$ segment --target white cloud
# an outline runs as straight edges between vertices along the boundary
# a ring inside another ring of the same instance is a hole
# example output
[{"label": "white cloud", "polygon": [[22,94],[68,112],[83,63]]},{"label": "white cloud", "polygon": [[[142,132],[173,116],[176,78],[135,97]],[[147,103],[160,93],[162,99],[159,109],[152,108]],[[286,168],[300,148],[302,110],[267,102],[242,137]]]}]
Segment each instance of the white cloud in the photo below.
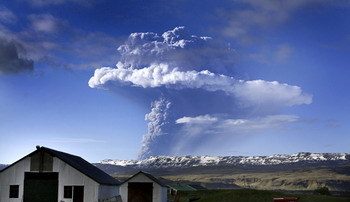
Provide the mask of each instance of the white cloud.
[{"label": "white cloud", "polygon": [[92,88],[101,87],[107,83],[113,81],[138,87],[147,88],[154,88],[164,86],[168,88],[182,89],[186,88],[191,89],[203,89],[210,92],[221,91],[240,100],[243,106],[268,106],[270,105],[278,107],[283,106],[289,106],[305,104],[310,104],[313,96],[303,93],[300,87],[286,84],[282,84],[276,81],[253,80],[249,81],[237,80],[229,76],[215,74],[207,70],[203,70],[199,72],[195,71],[181,71],[177,69],[170,69],[167,64],[152,64],[151,66],[140,69],[125,68],[122,63],[118,63],[116,68],[109,68],[107,67],[95,70],[95,74],[89,81],[89,86]]},{"label": "white cloud", "polygon": [[125,66],[129,66],[135,68],[142,68],[146,66],[149,66],[154,63],[166,63],[174,67],[176,67],[182,70],[202,70],[210,68],[209,70],[215,71],[225,71],[228,66],[232,66],[235,59],[233,50],[226,44],[220,43],[212,39],[211,37],[190,35],[184,27],[177,27],[172,30],[167,31],[160,35],[152,32],[138,33],[132,33],[123,45],[119,46],[118,50],[121,56],[120,62],[122,62]]},{"label": "white cloud", "polygon": [[[290,123],[297,122],[299,119],[299,117],[294,115],[271,115],[263,117],[259,117],[250,119],[227,119],[219,117],[207,115],[202,116],[192,117],[183,117],[176,120],[176,123],[184,125],[190,136],[193,131],[197,133],[202,133],[209,128],[212,134],[238,134],[255,132],[259,132],[271,129],[278,128]],[[198,131],[199,128],[204,131]]]},{"label": "white cloud", "polygon": [[[250,81],[238,80],[231,76],[218,73],[222,69],[215,66],[216,62],[208,64],[214,65],[207,68],[204,66],[193,66],[195,63],[183,63],[184,56],[186,52],[180,54],[177,50],[187,50],[191,52],[193,47],[202,50],[207,48],[211,49],[220,50],[208,42],[213,40],[208,37],[199,37],[187,34],[184,27],[176,27],[175,29],[165,32],[161,35],[152,32],[140,33],[132,33],[124,45],[121,45],[118,49],[121,54],[121,60],[117,63],[116,68],[105,67],[95,70],[94,76],[89,79],[89,86],[92,88],[103,88],[106,84],[114,81],[120,84],[146,88],[150,88],[165,87],[169,89],[202,89],[210,92],[221,91],[232,97],[237,98],[242,106],[266,107],[269,106],[278,107],[308,104],[312,103],[312,96],[303,92],[300,87],[277,82],[277,81],[254,80]],[[202,52],[204,57],[199,57],[198,60],[208,61],[215,60],[217,55],[210,52]],[[281,59],[285,59],[290,51],[290,47],[281,47],[282,49],[278,51]],[[221,55],[230,53],[224,51],[218,55]]]},{"label": "white cloud", "polygon": [[296,86],[289,85],[284,83],[280,83],[276,81],[253,80],[251,81],[241,81],[236,84],[233,90],[236,97],[241,100],[244,105],[268,106],[289,106],[305,104],[312,104],[312,95],[305,94],[300,87]]},{"label": "white cloud", "polygon": [[209,40],[211,40],[211,37],[200,37],[193,35],[188,35],[185,31],[185,27],[181,26],[180,27],[176,27],[172,30],[167,31],[160,35],[156,33],[151,32],[141,33],[132,33],[129,37],[125,44],[120,46],[118,49],[124,57],[140,55],[138,56],[145,56],[146,54],[155,55],[160,55],[172,49],[180,48],[182,49],[188,46],[195,45],[199,43],[204,43]]},{"label": "white cloud", "polygon": [[205,124],[212,123],[218,121],[218,119],[217,117],[213,117],[209,115],[200,115],[202,116],[192,117],[187,117],[187,116],[180,118],[176,120],[176,124]]},{"label": "white cloud", "polygon": [[[152,88],[163,86],[170,86],[182,88],[201,88],[207,86],[209,89],[211,85],[214,88],[215,84],[216,85],[224,86],[232,84],[231,78],[221,75],[216,75],[212,73],[207,70],[199,71],[201,72],[193,71],[181,71],[176,68],[175,69],[171,69],[168,64],[153,64],[149,67],[147,67],[140,69],[135,69],[124,67],[124,65],[119,62],[116,68],[111,68],[107,67],[96,70],[94,75],[89,82],[89,86],[93,88],[101,86],[105,84],[110,81],[117,81],[131,84],[132,85],[147,88],[151,87]],[[215,79],[220,79],[218,78],[222,78],[222,80],[215,81]]]},{"label": "white cloud", "polygon": [[10,10],[5,7],[1,6],[0,7],[0,22],[7,23],[13,23],[17,21],[17,18],[15,14]]},{"label": "white cloud", "polygon": [[29,16],[29,20],[31,21],[31,25],[34,30],[40,32],[49,33],[53,33],[58,31],[63,24],[64,23],[60,20],[49,14],[45,14],[37,15],[33,14]]}]

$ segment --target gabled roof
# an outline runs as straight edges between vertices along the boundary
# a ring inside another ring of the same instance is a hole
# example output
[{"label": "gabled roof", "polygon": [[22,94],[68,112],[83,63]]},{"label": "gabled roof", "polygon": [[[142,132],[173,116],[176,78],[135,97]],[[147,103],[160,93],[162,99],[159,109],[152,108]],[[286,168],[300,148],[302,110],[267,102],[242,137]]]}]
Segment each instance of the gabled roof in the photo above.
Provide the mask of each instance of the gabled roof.
[{"label": "gabled roof", "polygon": [[203,186],[199,184],[190,184],[188,185],[196,190],[206,190],[208,189]]},{"label": "gabled roof", "polygon": [[100,184],[107,185],[118,185],[121,183],[106,173],[95,166],[91,164],[82,158],[78,156],[73,155],[59,151],[44,147],[37,147],[37,150],[33,152],[19,160],[7,167],[0,171],[1,172],[2,172],[15,164],[25,158],[31,156],[36,153],[40,151],[42,151],[47,153],[54,157],[56,157],[68,164],[77,170],[90,178]]},{"label": "gabled roof", "polygon": [[180,191],[195,191],[196,189],[189,185],[182,183],[175,183],[168,186],[172,189],[174,189]]},{"label": "gabled roof", "polygon": [[127,179],[120,184],[123,184],[127,182],[138,175],[141,174],[145,175],[147,177],[158,184],[163,187],[167,187],[167,185],[165,184],[160,180],[151,174],[146,172],[140,171],[138,172]]}]

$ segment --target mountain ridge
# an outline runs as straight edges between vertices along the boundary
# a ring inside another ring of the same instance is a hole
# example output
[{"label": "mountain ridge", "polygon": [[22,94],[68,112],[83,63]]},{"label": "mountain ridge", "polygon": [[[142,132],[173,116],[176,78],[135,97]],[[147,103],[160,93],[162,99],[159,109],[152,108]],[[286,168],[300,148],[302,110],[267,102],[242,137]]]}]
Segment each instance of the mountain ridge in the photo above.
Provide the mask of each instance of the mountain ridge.
[{"label": "mountain ridge", "polygon": [[158,156],[140,160],[113,160],[109,159],[103,160],[95,165],[110,174],[118,178],[127,177],[141,170],[145,171],[172,181],[190,183],[198,183],[210,189],[239,187],[244,188],[276,190],[296,190],[309,191],[325,186],[334,191],[346,191],[350,190],[350,153],[322,153],[300,152],[295,154],[281,154],[266,156],[225,156],[221,157],[205,156],[184,156],[180,157]]},{"label": "mountain ridge", "polygon": [[9,165],[1,164],[0,165],[0,172],[5,168]]},{"label": "mountain ridge", "polygon": [[120,166],[123,167],[136,167],[143,168],[152,167],[156,168],[179,167],[213,166],[246,165],[269,165],[290,164],[303,162],[307,162],[311,163],[316,162],[339,161],[350,161],[350,153],[325,153],[303,152],[292,154],[278,154],[267,156],[199,156],[152,156],[146,159],[138,160],[120,160],[106,159],[99,162],[99,164]]}]

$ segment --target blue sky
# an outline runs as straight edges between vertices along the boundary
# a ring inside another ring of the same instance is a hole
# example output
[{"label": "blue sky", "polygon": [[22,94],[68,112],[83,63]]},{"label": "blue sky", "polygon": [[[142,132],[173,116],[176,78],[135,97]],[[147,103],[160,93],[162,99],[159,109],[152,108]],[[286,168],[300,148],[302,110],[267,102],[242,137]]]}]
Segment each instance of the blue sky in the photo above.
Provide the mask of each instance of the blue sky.
[{"label": "blue sky", "polygon": [[349,92],[350,12],[350,4],[344,1],[301,0],[297,1],[181,1],[103,1],[57,0],[50,1],[36,0],[17,0],[0,3],[0,163],[10,163],[33,150],[36,145],[42,145],[80,155],[93,163],[106,158],[125,159],[146,158],[151,155],[265,155],[303,151],[322,152],[349,152],[350,138]]}]

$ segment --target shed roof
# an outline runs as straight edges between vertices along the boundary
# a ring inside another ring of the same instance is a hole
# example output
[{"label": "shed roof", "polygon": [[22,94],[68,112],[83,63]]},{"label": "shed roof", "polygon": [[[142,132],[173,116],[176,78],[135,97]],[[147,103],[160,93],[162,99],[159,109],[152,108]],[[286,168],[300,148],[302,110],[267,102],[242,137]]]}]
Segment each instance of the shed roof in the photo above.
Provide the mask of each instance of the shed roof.
[{"label": "shed roof", "polygon": [[189,186],[197,190],[206,190],[208,189],[203,186],[197,183],[198,184],[189,184]]},{"label": "shed roof", "polygon": [[121,183],[123,184],[130,180],[136,176],[140,174],[142,174],[149,178],[150,179],[158,184],[163,187],[167,187],[168,186],[164,183],[162,181],[151,174],[143,171],[140,171],[130,177]]},{"label": "shed roof", "polygon": [[182,183],[176,183],[169,185],[171,189],[174,189],[180,191],[193,191],[197,190],[193,187],[189,185]]},{"label": "shed roof", "polygon": [[117,185],[121,183],[106,173],[95,166],[91,164],[82,158],[78,156],[73,155],[59,151],[44,147],[37,147],[37,150],[31,153],[19,160],[0,171],[1,172],[2,172],[15,164],[25,158],[31,156],[36,153],[40,151],[46,152],[47,153],[54,157],[56,157],[68,164],[77,170],[90,178],[100,184],[107,185]]}]

